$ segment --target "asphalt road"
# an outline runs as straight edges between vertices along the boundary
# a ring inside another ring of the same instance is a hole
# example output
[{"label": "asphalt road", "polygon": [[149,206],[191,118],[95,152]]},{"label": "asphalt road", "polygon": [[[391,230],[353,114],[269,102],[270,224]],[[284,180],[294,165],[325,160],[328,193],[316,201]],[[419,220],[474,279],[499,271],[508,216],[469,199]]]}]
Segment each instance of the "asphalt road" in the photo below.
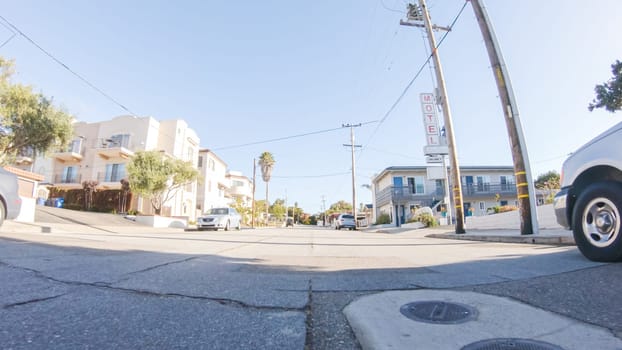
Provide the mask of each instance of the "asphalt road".
[{"label": "asphalt road", "polygon": [[157,230],[130,225],[102,230],[86,226],[61,224],[49,233],[31,232],[22,225],[7,221],[0,231],[0,348],[5,349],[163,349],[357,349],[361,347],[342,311],[349,304],[361,297],[387,291],[432,290],[472,291],[505,297],[587,323],[604,327],[621,338],[622,326],[619,316],[622,306],[618,296],[622,281],[622,269],[619,264],[599,264],[587,261],[574,247],[476,242],[426,238],[426,230],[386,234],[355,231],[338,231],[320,228],[261,229],[224,232],[186,232],[179,230]]}]

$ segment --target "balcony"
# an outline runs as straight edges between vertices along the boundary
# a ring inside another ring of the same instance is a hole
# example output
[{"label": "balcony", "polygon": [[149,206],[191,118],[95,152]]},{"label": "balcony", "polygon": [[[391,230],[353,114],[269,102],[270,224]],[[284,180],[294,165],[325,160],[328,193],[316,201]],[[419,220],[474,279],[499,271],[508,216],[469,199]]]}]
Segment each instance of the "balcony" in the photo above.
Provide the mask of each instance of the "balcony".
[{"label": "balcony", "polygon": [[125,178],[126,178],[126,176],[125,172],[120,172],[116,173],[116,172],[111,173],[103,172],[99,172],[97,177],[97,181],[101,184],[103,185],[107,184],[109,185],[114,184],[115,186],[112,187],[117,187],[116,185],[121,186],[121,185],[120,181]]},{"label": "balcony", "polygon": [[441,188],[428,193],[411,193],[413,192],[411,187],[405,186],[401,187],[391,186],[382,190],[376,194],[376,206],[382,206],[391,203],[416,203],[423,206],[431,206],[436,201],[444,197],[444,190]]},{"label": "balcony", "polygon": [[96,150],[98,155],[105,160],[121,158],[119,159],[127,159],[133,156],[134,152],[129,149],[130,145],[128,139],[119,140],[109,139],[98,139],[96,145]]},{"label": "balcony", "polygon": [[[436,188],[434,191],[421,194],[413,193],[412,188],[407,186],[401,187],[390,186],[376,193],[376,206],[382,206],[391,203],[418,203],[421,205],[428,205],[444,197],[444,190],[441,188]],[[516,196],[517,192],[516,185],[512,183],[479,183],[472,183],[470,184],[462,183],[462,193],[463,199],[467,202],[471,200],[486,198],[494,199],[497,194],[503,197],[512,196]]]},{"label": "balcony", "polygon": [[55,184],[77,184],[77,185],[81,184],[81,175],[79,174],[66,174],[58,173],[60,174],[55,174],[53,178]]},{"label": "balcony", "polygon": [[81,152],[82,144],[82,139],[78,139],[73,141],[66,149],[60,150],[56,152],[52,155],[54,158],[62,163],[71,162],[77,162],[81,161],[83,157]]},{"label": "balcony", "polygon": [[498,194],[501,196],[517,196],[517,191],[515,183],[462,183],[462,190],[464,199],[471,198],[482,198],[486,197],[493,198]]}]

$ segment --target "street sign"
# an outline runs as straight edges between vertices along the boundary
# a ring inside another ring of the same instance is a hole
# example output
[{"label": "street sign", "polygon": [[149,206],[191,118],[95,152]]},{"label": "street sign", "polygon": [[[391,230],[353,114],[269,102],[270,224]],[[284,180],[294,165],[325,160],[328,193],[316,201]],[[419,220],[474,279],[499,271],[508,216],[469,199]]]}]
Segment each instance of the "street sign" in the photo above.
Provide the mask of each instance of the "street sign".
[{"label": "street sign", "polygon": [[429,146],[424,146],[423,149],[425,155],[446,155],[449,153],[448,150],[448,146],[446,145],[427,145]]},{"label": "street sign", "polygon": [[426,158],[426,163],[442,163],[443,159],[443,156],[441,155],[427,155]]}]

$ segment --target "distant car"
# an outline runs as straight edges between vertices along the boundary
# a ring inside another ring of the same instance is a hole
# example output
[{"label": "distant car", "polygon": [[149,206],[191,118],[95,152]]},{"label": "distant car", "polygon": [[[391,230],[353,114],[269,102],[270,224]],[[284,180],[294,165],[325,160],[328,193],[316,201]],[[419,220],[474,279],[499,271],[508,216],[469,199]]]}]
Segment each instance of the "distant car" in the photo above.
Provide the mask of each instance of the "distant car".
[{"label": "distant car", "polygon": [[351,230],[357,229],[356,228],[356,223],[353,215],[351,214],[340,214],[334,222],[334,225],[336,230],[340,230],[342,228],[347,228]]},{"label": "distant car", "polygon": [[286,220],[286,227],[293,227],[294,225],[294,219],[290,217],[289,216]]},{"label": "distant car", "polygon": [[591,260],[605,262],[622,261],[622,154],[620,150],[622,146],[622,122],[617,124],[590,141],[575,152],[565,161],[562,168],[561,189],[555,196],[554,205],[557,222],[565,228],[572,230],[575,241],[580,251]]},{"label": "distant car", "polygon": [[18,193],[18,183],[16,175],[0,167],[0,227],[5,219],[15,219],[20,213],[22,201]]},{"label": "distant car", "polygon": [[214,230],[223,229],[226,231],[233,227],[240,231],[241,227],[241,215],[233,208],[222,207],[224,208],[213,208],[201,216],[197,220],[197,226],[198,230]]}]

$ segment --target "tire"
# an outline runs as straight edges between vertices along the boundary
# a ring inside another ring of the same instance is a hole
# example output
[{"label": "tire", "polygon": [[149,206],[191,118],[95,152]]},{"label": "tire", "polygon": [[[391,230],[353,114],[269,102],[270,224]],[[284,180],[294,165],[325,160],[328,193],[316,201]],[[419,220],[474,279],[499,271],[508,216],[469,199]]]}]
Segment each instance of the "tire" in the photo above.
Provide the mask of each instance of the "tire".
[{"label": "tire", "polygon": [[230,227],[230,221],[227,221],[227,222],[224,228],[224,231],[229,231]]},{"label": "tire", "polygon": [[0,202],[0,225],[1,227],[3,223],[6,215],[6,213],[7,211],[4,203],[1,199]]},{"label": "tire", "polygon": [[580,195],[575,205],[572,217],[572,223],[574,240],[582,254],[590,260],[601,262],[613,262],[622,260],[622,220],[621,216],[622,210],[622,184],[611,182],[603,182],[590,185]]},{"label": "tire", "polygon": [[236,230],[239,230],[237,231],[241,230],[241,223],[239,220],[238,223],[236,227]]}]

